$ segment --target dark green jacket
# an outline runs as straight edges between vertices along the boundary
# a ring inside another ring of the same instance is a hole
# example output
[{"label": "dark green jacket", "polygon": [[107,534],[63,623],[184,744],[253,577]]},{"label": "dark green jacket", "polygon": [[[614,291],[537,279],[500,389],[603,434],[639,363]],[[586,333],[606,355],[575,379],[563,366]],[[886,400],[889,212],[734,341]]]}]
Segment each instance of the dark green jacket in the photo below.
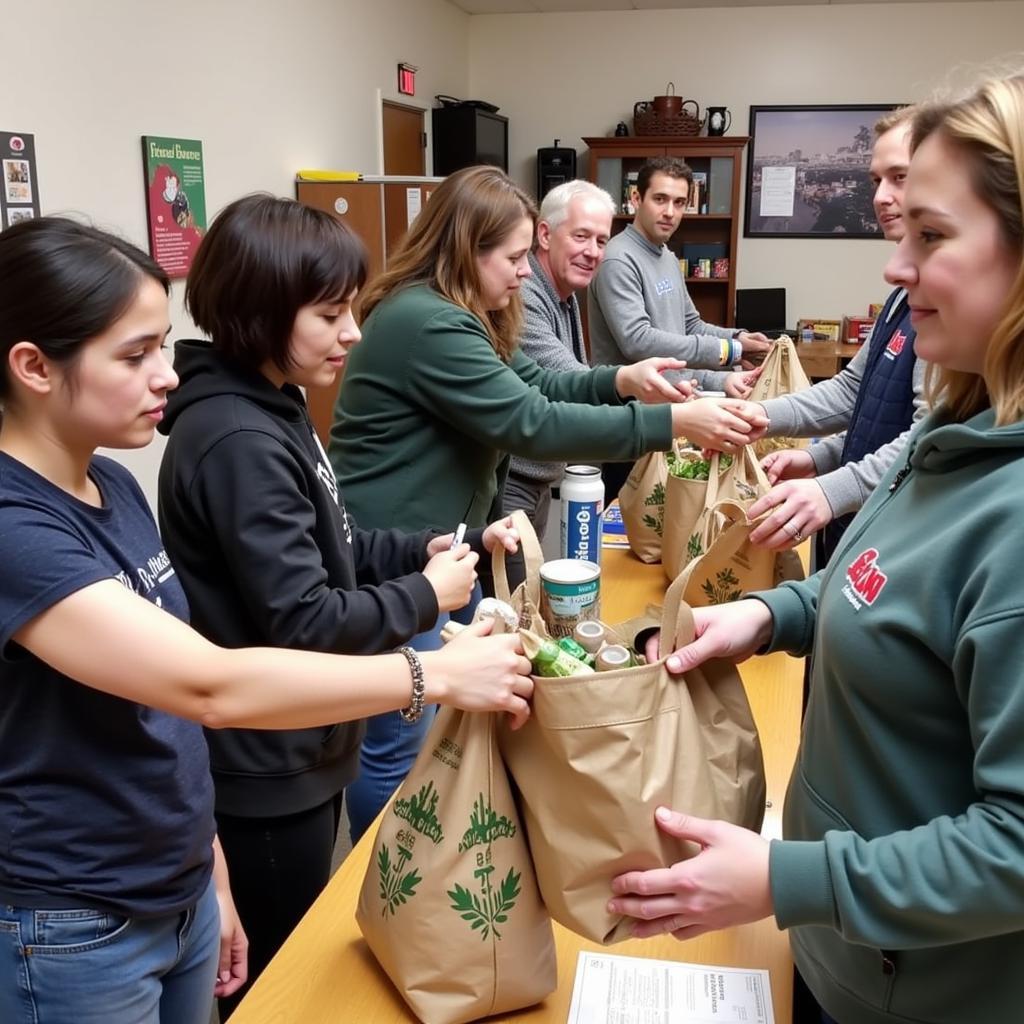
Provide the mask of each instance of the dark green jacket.
[{"label": "dark green jacket", "polygon": [[479,527],[497,516],[495,499],[510,453],[541,461],[579,461],[628,460],[671,445],[671,407],[620,401],[614,389],[615,366],[574,373],[545,370],[517,350],[509,365],[496,355],[478,318],[422,285],[404,289],[380,303],[363,326],[363,339],[351,352],[335,412],[329,455],[353,516],[366,527],[452,530],[460,522]]},{"label": "dark green jacket", "polygon": [[759,596],[775,616],[774,648],[804,654],[813,647],[812,683],[801,746],[786,799],[782,842],[772,843],[770,873],[776,920],[790,929],[796,963],[827,1012],[843,1024],[992,1024],[1024,1020],[1024,637],[1024,532],[1020,524],[1024,474],[1024,423],[996,427],[991,410],[958,425],[939,413],[926,419],[851,525],[823,573]]}]

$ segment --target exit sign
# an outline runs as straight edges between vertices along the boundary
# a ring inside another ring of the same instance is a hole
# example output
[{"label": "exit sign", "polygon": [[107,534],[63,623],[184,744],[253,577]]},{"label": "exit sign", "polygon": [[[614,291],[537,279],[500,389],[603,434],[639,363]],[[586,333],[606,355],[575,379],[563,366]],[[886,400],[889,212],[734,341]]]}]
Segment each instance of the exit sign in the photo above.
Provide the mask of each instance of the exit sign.
[{"label": "exit sign", "polygon": [[398,63],[398,93],[406,95],[415,95],[415,76],[418,68],[406,63]]}]

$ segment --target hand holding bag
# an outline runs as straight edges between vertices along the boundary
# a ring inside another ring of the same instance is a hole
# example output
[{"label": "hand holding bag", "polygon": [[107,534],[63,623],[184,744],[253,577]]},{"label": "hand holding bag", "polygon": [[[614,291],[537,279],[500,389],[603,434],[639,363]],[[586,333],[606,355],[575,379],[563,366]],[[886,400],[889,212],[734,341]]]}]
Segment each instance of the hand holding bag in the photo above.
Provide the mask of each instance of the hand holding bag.
[{"label": "hand holding bag", "polygon": [[[744,687],[734,664],[713,660],[684,676],[671,676],[662,661],[621,670],[556,679],[536,677],[531,718],[515,733],[503,723],[499,725],[499,745],[517,790],[542,897],[554,920],[592,940],[607,944],[630,938],[630,921],[607,913],[611,879],[624,871],[648,869],[691,856],[693,848],[664,834],[656,825],[653,811],[661,805],[758,829],[764,814],[765,780],[760,745]],[[688,579],[684,574],[669,587],[662,616],[663,650],[668,652],[693,640],[693,616],[681,599]],[[543,628],[538,617],[533,620],[535,631]]]}]

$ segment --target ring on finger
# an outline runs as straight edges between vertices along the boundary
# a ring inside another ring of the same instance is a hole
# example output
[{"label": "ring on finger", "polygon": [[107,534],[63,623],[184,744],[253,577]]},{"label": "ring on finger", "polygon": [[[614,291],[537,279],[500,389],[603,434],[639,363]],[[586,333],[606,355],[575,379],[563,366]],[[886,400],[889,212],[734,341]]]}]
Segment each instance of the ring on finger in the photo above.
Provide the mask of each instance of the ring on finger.
[{"label": "ring on finger", "polygon": [[794,541],[798,543],[803,540],[802,528],[794,526],[793,521],[791,520],[784,524],[785,530]]}]

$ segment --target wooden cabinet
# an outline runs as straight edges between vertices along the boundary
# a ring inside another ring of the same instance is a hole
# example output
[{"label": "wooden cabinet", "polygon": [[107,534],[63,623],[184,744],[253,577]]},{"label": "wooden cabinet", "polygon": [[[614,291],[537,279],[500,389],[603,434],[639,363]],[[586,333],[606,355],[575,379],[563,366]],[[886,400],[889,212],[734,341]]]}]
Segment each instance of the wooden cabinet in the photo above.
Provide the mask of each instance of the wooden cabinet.
[{"label": "wooden cabinet", "polygon": [[[749,140],[746,136],[701,137],[675,136],[588,137],[583,139],[589,149],[589,178],[612,195],[620,211],[614,222],[613,233],[623,229],[634,217],[622,209],[628,197],[629,182],[644,163],[653,157],[670,156],[683,158],[703,182],[697,213],[687,213],[668,245],[681,258],[688,256],[691,262],[685,285],[705,322],[723,326],[734,326],[741,164],[743,151]],[[728,259],[728,273],[722,277],[694,277],[694,258]]]},{"label": "wooden cabinet", "polygon": [[[302,203],[332,214],[344,223],[361,238],[367,248],[370,279],[384,270],[388,255],[405,233],[414,213],[428,198],[440,179],[390,177],[386,179],[354,181],[296,180],[296,198]],[[323,443],[327,444],[340,379],[334,386],[307,388],[307,403],[312,421]]]}]

